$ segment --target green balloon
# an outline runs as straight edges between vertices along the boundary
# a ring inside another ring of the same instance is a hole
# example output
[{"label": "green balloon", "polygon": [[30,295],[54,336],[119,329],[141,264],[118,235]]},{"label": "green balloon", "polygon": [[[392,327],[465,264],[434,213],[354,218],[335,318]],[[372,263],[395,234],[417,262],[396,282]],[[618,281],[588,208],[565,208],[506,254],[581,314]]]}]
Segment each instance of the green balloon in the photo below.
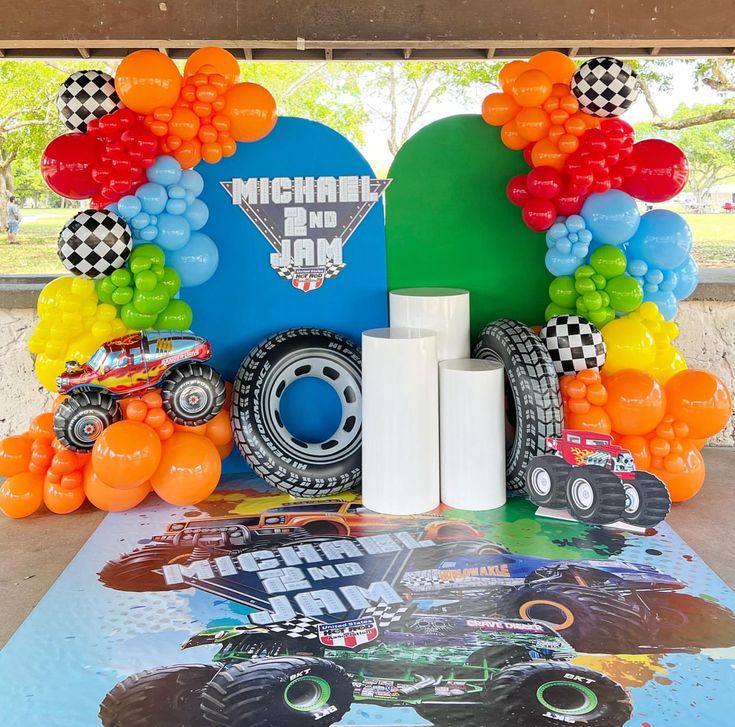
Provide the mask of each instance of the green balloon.
[{"label": "green balloon", "polygon": [[575,288],[575,280],[570,276],[561,276],[552,280],[549,286],[549,296],[552,302],[558,306],[568,309],[573,310],[578,294]]},{"label": "green balloon", "polygon": [[608,294],[608,293],[603,290],[599,292],[602,302],[602,306],[605,307],[609,307],[610,305],[610,298]]},{"label": "green balloon", "polygon": [[588,312],[587,307],[584,301],[583,297],[580,296],[576,302],[576,312],[580,315],[586,317]]},{"label": "green balloon", "polygon": [[175,299],[170,301],[164,311],[160,313],[156,321],[155,328],[160,329],[186,330],[190,328],[192,322],[193,316],[192,310],[188,304],[181,300]]},{"label": "green balloon", "polygon": [[137,290],[145,292],[151,292],[158,284],[158,278],[152,270],[144,270],[135,274],[135,286]]},{"label": "green balloon", "polygon": [[605,325],[615,319],[615,313],[610,307],[602,307],[601,309],[589,312],[587,316],[588,320],[598,328],[602,328]]},{"label": "green balloon", "polygon": [[602,298],[599,292],[595,291],[587,292],[583,294],[582,298],[588,312],[596,311],[602,307]]},{"label": "green balloon", "polygon": [[127,268],[123,267],[116,270],[109,276],[114,285],[119,288],[129,286],[132,284],[132,276],[130,272]]},{"label": "green balloon", "polygon": [[113,302],[112,296],[116,289],[116,284],[111,280],[111,276],[107,276],[100,279],[96,282],[96,290],[98,298],[101,302],[109,304]]},{"label": "green balloon", "polygon": [[610,305],[614,310],[626,313],[631,312],[639,307],[643,301],[643,291],[639,283],[632,277],[626,274],[623,274],[609,280],[606,287],[606,291],[610,298]]},{"label": "green balloon", "polygon": [[160,246],[150,243],[146,243],[139,245],[134,249],[132,254],[138,253],[140,255],[146,257],[151,260],[151,265],[158,265],[163,266],[165,263],[165,255],[164,251]]},{"label": "green balloon", "polygon": [[590,277],[594,275],[595,271],[591,266],[587,265],[580,265],[575,271],[574,275],[576,279]]},{"label": "green balloon", "polygon": [[134,291],[132,286],[126,286],[117,288],[112,295],[112,302],[117,305],[124,305],[132,301],[133,297]]},{"label": "green balloon", "polygon": [[123,305],[120,314],[122,320],[128,328],[140,330],[152,327],[156,320],[156,315],[143,313],[137,310],[132,302]]},{"label": "green balloon", "polygon": [[625,273],[627,262],[625,254],[620,248],[610,245],[605,245],[596,249],[590,256],[590,264],[596,272],[603,275],[607,280]]},{"label": "green balloon", "polygon": [[167,266],[163,268],[163,274],[159,281],[166,289],[172,298],[178,293],[181,285],[180,276],[174,268]]},{"label": "green balloon", "polygon": [[132,305],[141,313],[152,315],[157,315],[163,311],[169,303],[170,297],[164,286],[159,283],[150,291],[135,290]]},{"label": "green balloon", "polygon": [[598,273],[590,277],[598,291],[599,290],[602,290],[605,286],[607,282],[607,278],[602,275]]},{"label": "green balloon", "polygon": [[165,267],[162,264],[154,263],[150,269],[156,276],[158,281],[163,280]]},{"label": "green balloon", "polygon": [[575,284],[575,288],[577,292],[581,295],[588,292],[592,292],[596,290],[596,286],[594,282],[591,278],[587,277],[584,277],[576,279]]},{"label": "green balloon", "polygon": [[138,256],[133,258],[131,253],[128,263],[129,268],[132,274],[135,275],[141,272],[149,270],[152,264],[150,258],[143,256]]}]

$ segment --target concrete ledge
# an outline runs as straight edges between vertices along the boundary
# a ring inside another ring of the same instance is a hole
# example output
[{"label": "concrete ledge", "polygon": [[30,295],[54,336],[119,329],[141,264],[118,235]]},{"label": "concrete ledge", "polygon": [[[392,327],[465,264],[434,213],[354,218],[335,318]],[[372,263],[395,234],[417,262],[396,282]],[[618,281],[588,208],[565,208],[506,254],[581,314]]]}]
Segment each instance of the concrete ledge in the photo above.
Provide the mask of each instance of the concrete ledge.
[{"label": "concrete ledge", "polygon": [[693,300],[727,302],[735,300],[735,268],[704,268],[700,270],[700,277],[698,285],[694,292],[688,300]]}]

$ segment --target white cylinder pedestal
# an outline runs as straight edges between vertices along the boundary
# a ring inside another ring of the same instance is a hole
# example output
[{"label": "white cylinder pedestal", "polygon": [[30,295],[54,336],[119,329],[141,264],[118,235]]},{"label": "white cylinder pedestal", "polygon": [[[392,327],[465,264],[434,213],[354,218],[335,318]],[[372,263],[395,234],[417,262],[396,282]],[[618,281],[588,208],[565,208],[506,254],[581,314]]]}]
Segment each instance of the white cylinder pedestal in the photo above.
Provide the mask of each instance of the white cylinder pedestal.
[{"label": "white cylinder pedestal", "polygon": [[480,359],[458,359],[440,363],[440,409],[441,499],[443,503],[455,508],[469,510],[487,510],[502,506],[506,500],[504,385],[504,370],[502,364]]},{"label": "white cylinder pedestal", "polygon": [[440,489],[439,478],[438,373],[436,353],[436,336],[433,331],[401,328],[367,330],[362,335],[362,501],[367,508],[387,514],[415,514],[435,509],[439,504]]},{"label": "white cylinder pedestal", "polygon": [[460,358],[470,358],[470,308],[469,291],[450,288],[407,288],[391,291],[389,296],[390,304],[390,327],[420,328],[435,331],[437,335],[437,361]]}]

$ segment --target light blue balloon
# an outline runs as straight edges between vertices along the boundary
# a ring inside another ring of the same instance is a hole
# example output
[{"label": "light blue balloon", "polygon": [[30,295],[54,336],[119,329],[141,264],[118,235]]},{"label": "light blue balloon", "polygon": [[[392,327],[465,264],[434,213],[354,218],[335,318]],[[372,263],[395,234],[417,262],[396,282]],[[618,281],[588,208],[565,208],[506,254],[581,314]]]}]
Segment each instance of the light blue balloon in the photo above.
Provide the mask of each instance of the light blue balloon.
[{"label": "light blue balloon", "polygon": [[129,220],[131,226],[136,229],[142,229],[149,225],[150,225],[150,216],[145,212],[141,212]]},{"label": "light blue balloon", "polygon": [[668,270],[670,271],[662,271],[663,278],[659,284],[659,290],[669,291],[673,292],[678,284],[678,277],[675,271]]},{"label": "light blue balloon", "polygon": [[136,191],[136,195],[140,201],[142,209],[145,213],[156,215],[164,211],[168,198],[165,187],[157,183],[147,183],[140,186]]},{"label": "light blue balloon", "polygon": [[641,278],[645,276],[648,271],[648,267],[647,263],[643,260],[637,259],[628,259],[627,272],[632,276],[637,278]]},{"label": "light blue balloon", "polygon": [[182,186],[178,184],[168,186],[167,192],[170,199],[185,199],[187,190]]},{"label": "light blue balloon", "polygon": [[677,283],[673,291],[673,293],[678,300],[682,300],[688,298],[694,291],[697,286],[699,278],[699,272],[697,264],[691,255],[675,270],[677,277]]},{"label": "light blue balloon", "polygon": [[201,175],[197,172],[193,170],[184,170],[181,175],[180,180],[177,181],[184,189],[192,192],[195,198],[200,195],[204,188],[204,181]]},{"label": "light blue balloon", "polygon": [[646,281],[653,284],[658,285],[664,280],[664,273],[660,269],[654,268],[650,268],[645,276]]},{"label": "light blue balloon", "polygon": [[174,215],[181,215],[185,213],[187,209],[187,204],[184,198],[171,198],[167,201],[165,209],[167,213]]},{"label": "light blue balloon", "polygon": [[209,218],[209,211],[207,206],[202,200],[194,199],[183,214],[189,223],[192,230],[199,230],[206,224]]},{"label": "light blue balloon", "polygon": [[572,244],[568,238],[564,238],[557,241],[555,246],[558,251],[563,254],[570,254],[572,249]]},{"label": "light blue balloon", "polygon": [[688,224],[679,214],[665,209],[654,209],[644,214],[641,219],[639,228],[628,244],[628,249],[630,256],[646,260],[651,266],[666,270],[674,269],[684,263],[692,248],[692,234]]},{"label": "light blue balloon", "polygon": [[111,203],[107,205],[106,204],[106,209],[116,214],[120,214],[119,211],[117,203]]},{"label": "light blue balloon", "polygon": [[173,157],[166,155],[162,155],[157,157],[153,165],[147,169],[146,174],[150,182],[156,183],[163,186],[167,186],[179,183],[182,177],[182,170],[178,161]]},{"label": "light blue balloon", "polygon": [[134,195],[128,195],[121,198],[117,203],[118,213],[126,219],[134,218],[141,210],[141,203],[139,198]]},{"label": "light blue balloon", "polygon": [[194,193],[190,190],[186,190],[185,197],[187,204],[191,204],[194,201],[195,197]]},{"label": "light blue balloon", "polygon": [[578,242],[572,245],[571,254],[578,258],[585,258],[588,253],[589,245],[582,242]]},{"label": "light blue balloon", "polygon": [[587,198],[581,211],[581,216],[584,220],[587,228],[592,234],[594,241],[600,244],[620,245],[630,239],[635,233],[638,228],[641,218],[635,200],[628,194],[619,190],[610,190],[603,193],[593,193]]},{"label": "light blue balloon", "polygon": [[167,251],[177,250],[183,248],[189,240],[191,234],[191,230],[188,221],[181,215],[172,215],[165,213],[158,216],[158,233],[155,242]]},{"label": "light blue balloon", "polygon": [[183,248],[167,253],[166,258],[167,265],[171,266],[179,273],[182,287],[191,287],[199,285],[210,279],[218,267],[219,257],[217,246],[209,237],[199,232],[193,232],[189,241]]},{"label": "light blue balloon", "polygon": [[567,235],[567,228],[565,224],[557,220],[547,231],[546,233],[546,237],[547,243],[550,239],[552,241],[563,238]]},{"label": "light blue balloon", "polygon": [[666,320],[672,320],[676,315],[678,306],[676,296],[670,291],[663,291],[659,289],[655,292],[649,293],[644,293],[644,302],[650,301],[655,303]]},{"label": "light blue balloon", "polygon": [[579,241],[587,245],[589,245],[592,241],[592,234],[588,229],[584,229],[577,232]]},{"label": "light blue balloon", "polygon": [[570,232],[568,236],[569,241],[574,244],[578,242],[579,241],[579,237],[577,233],[571,232]]},{"label": "light blue balloon", "polygon": [[571,232],[578,233],[586,229],[586,225],[584,219],[579,215],[570,215],[565,222],[566,228]]},{"label": "light blue balloon", "polygon": [[151,225],[149,225],[140,230],[139,235],[142,241],[150,242],[153,241],[157,237],[158,231],[158,227]]}]

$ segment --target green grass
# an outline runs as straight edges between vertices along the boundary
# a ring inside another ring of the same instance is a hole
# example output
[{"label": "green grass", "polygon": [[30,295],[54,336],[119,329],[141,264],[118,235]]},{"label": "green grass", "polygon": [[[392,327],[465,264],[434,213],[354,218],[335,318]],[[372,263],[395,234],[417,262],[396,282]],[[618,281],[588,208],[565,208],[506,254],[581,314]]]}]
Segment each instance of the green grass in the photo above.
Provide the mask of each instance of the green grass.
[{"label": "green grass", "polygon": [[[58,233],[65,222],[75,213],[75,209],[24,209],[19,236],[20,245],[12,246],[7,244],[6,236],[0,234],[0,274],[40,273],[61,274],[66,271],[59,261],[56,252]],[[735,213],[683,215],[691,227],[695,242],[693,255],[700,265],[722,267],[735,265]]]}]

